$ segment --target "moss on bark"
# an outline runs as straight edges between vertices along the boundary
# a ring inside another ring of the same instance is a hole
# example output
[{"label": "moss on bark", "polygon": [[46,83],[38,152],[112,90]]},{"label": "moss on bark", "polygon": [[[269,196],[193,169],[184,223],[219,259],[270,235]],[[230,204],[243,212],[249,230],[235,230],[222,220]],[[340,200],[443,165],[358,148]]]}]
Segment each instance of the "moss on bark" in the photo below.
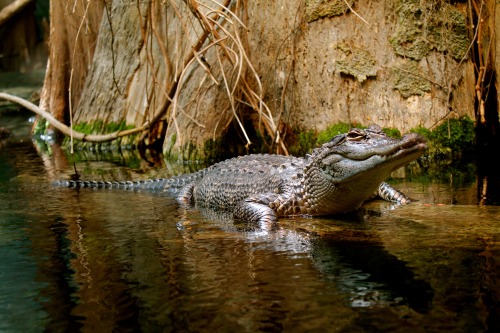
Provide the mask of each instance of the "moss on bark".
[{"label": "moss on bark", "polygon": [[405,99],[413,95],[422,95],[426,92],[429,92],[431,89],[431,83],[426,79],[424,75],[420,70],[417,63],[414,61],[405,61],[401,66],[397,68],[393,68],[392,72],[394,89],[398,90]]},{"label": "moss on bark", "polygon": [[[347,5],[345,0],[305,0],[306,14],[306,18],[307,22],[312,22],[322,18],[329,17],[337,16],[346,13],[349,8]],[[350,0],[348,4],[352,7],[355,1]]]},{"label": "moss on bark", "polygon": [[457,60],[459,60],[466,56],[469,43],[465,15],[461,13],[458,9],[442,0],[421,1],[419,0],[401,0],[396,2],[397,25],[395,31],[389,39],[391,44],[398,55],[416,60],[420,60],[428,55],[430,51],[434,49],[440,52],[447,53]]},{"label": "moss on bark", "polygon": [[366,50],[358,47],[354,47],[345,43],[341,43],[336,46],[344,55],[344,59],[335,60],[337,70],[341,73],[355,77],[360,82],[364,82],[369,77],[374,77],[377,75],[376,62],[375,58]]}]

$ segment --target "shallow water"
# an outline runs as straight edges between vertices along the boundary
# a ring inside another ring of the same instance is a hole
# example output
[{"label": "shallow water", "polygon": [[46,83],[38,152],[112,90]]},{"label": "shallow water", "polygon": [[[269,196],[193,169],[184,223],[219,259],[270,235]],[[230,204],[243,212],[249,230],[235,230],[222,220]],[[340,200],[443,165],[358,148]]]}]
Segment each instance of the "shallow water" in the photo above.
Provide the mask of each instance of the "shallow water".
[{"label": "shallow water", "polygon": [[[420,201],[409,206],[395,207],[379,201],[370,202],[357,212],[342,216],[307,219],[281,219],[276,226],[269,228],[235,223],[219,214],[178,205],[172,198],[138,192],[55,188],[50,185],[52,180],[67,177],[75,171],[55,145],[49,154],[39,152],[30,140],[18,137],[0,144],[0,331],[53,332],[82,331],[167,331],[222,331],[447,332],[494,332],[500,330],[500,207],[477,205],[477,185],[475,179],[462,182],[427,180],[409,176],[394,181],[394,185]],[[136,179],[170,175],[190,168],[116,154],[82,155],[76,165],[83,176],[101,179]]]}]

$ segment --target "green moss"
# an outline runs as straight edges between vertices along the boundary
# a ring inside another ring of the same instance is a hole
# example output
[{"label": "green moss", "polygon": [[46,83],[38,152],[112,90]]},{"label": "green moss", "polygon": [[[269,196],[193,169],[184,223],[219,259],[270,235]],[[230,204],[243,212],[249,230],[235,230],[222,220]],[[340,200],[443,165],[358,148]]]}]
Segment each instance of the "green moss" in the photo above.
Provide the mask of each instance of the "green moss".
[{"label": "green moss", "polygon": [[424,74],[420,70],[417,63],[414,61],[406,61],[398,68],[393,68],[392,72],[394,89],[398,90],[403,97],[407,98],[413,95],[422,95],[426,92],[429,92],[431,89],[431,83],[427,80],[425,78]]},{"label": "green moss", "polygon": [[132,125],[126,125],[125,121],[117,123],[113,122],[106,124],[100,120],[90,123],[83,122],[73,125],[73,129],[78,132],[86,134],[94,134],[98,133],[103,134],[112,133],[129,129],[133,129],[135,127]]},{"label": "green moss", "polygon": [[475,181],[476,173],[476,168],[474,160],[475,134],[474,123],[469,117],[465,116],[455,119],[448,119],[434,129],[430,130],[422,127],[415,128],[411,130],[424,136],[427,140],[428,148],[424,156],[408,166],[408,175],[421,182],[425,182],[428,177],[427,183],[436,181],[449,183],[451,181],[454,186],[462,187],[466,183],[471,183]]},{"label": "green moss", "polygon": [[426,154],[433,159],[452,161],[472,154],[474,150],[475,136],[474,122],[467,116],[463,116],[455,119],[448,119],[431,131],[431,130],[420,127],[412,129],[411,131],[423,135],[428,141],[428,149]]},{"label": "green moss", "polygon": [[345,43],[341,43],[336,47],[345,54],[345,59],[335,61],[337,70],[341,73],[354,76],[359,82],[363,82],[369,77],[375,77],[377,73],[376,67],[376,62],[374,57],[367,51],[361,48],[355,47],[351,47]]},{"label": "green moss", "polygon": [[163,152],[166,157],[173,160],[178,158],[177,157],[177,156],[174,157],[172,153],[172,150],[176,142],[176,134],[174,133],[171,137],[170,139],[164,147]]},{"label": "green moss", "polygon": [[166,147],[163,152],[165,156],[168,160],[187,161],[196,162],[203,161],[216,160],[222,153],[222,141],[214,140],[209,140],[205,142],[203,148],[199,149],[195,143],[190,142],[183,144],[179,152],[174,148],[176,141],[176,137],[174,134],[172,138]]},{"label": "green moss", "polygon": [[205,141],[203,150],[204,160],[208,160],[213,161],[219,160],[225,157],[224,144],[224,139],[220,138],[215,140],[214,139],[210,139],[206,141]]},{"label": "green moss", "polygon": [[[103,121],[99,120],[91,123],[84,122],[73,125],[73,130],[85,134],[107,134],[125,130],[135,128],[131,125],[126,125],[125,121],[118,123],[110,123],[105,125]],[[104,151],[116,148],[124,148],[126,149],[135,148],[136,140],[139,134],[134,134],[126,136],[111,141],[99,143],[91,142],[74,141],[74,147],[81,149],[94,149]],[[63,141],[63,147],[69,147],[70,143],[70,137],[65,137]]]},{"label": "green moss", "polygon": [[[366,126],[356,124],[350,125],[344,122],[341,122],[330,125],[326,130],[316,133],[312,130],[295,130],[292,136],[293,138],[291,143],[289,146],[289,153],[294,156],[303,156],[308,153],[313,149],[331,140],[334,136],[348,132],[353,127],[362,128],[366,128]],[[401,138],[401,134],[399,130],[394,128],[384,128],[383,131],[389,136],[397,138]]]},{"label": "green moss", "polygon": [[102,128],[103,121],[96,121],[96,122],[91,124],[89,123],[81,123],[75,124],[73,125],[73,129],[77,132],[83,133],[86,134],[91,134],[96,132],[96,128]]},{"label": "green moss", "polygon": [[293,143],[289,147],[289,153],[294,156],[303,156],[307,153],[309,153],[312,149],[316,147],[317,136],[313,130],[303,131],[295,130]]},{"label": "green moss", "polygon": [[401,133],[398,129],[394,128],[383,128],[383,132],[390,137],[391,137],[399,139],[402,137]]},{"label": "green moss", "polygon": [[431,130],[428,129],[424,127],[420,126],[415,128],[414,128],[409,131],[415,133],[416,133],[421,135],[427,139],[429,140],[430,139],[432,134]]},{"label": "green moss", "polygon": [[40,117],[38,117],[36,121],[35,128],[34,126],[33,133],[36,137],[37,136],[45,135],[49,126],[49,125],[48,121],[44,118]]},{"label": "green moss", "polygon": [[[345,0],[305,0],[305,6],[306,18],[307,22],[312,22],[321,18],[337,16],[346,13],[349,8],[347,5]],[[350,0],[348,4],[352,7],[354,3],[354,0]]]},{"label": "green moss", "polygon": [[440,145],[449,148],[454,153],[459,153],[473,149],[475,137],[474,123],[468,116],[464,116],[457,119],[450,119],[444,122],[434,130],[432,132],[432,139]]},{"label": "green moss", "polygon": [[307,150],[311,149],[313,145],[315,145],[317,138],[313,130],[308,130],[310,131],[301,132],[299,136],[299,146],[303,152],[305,154]]},{"label": "green moss", "polygon": [[339,122],[334,124],[330,126],[325,130],[319,133],[317,139],[316,143],[318,146],[329,141],[335,136],[340,134],[347,133],[350,129],[354,127],[361,128],[365,128],[367,127],[359,124],[353,124],[349,125],[349,124],[343,122]]},{"label": "green moss", "polygon": [[398,55],[416,60],[419,60],[427,56],[431,50],[436,49],[437,51],[450,54],[454,58],[458,60],[462,59],[466,54],[469,43],[465,16],[453,6],[442,0],[429,0],[425,1],[417,0],[399,0],[397,4],[396,12],[397,16],[395,33],[391,36],[389,40],[395,51]]}]

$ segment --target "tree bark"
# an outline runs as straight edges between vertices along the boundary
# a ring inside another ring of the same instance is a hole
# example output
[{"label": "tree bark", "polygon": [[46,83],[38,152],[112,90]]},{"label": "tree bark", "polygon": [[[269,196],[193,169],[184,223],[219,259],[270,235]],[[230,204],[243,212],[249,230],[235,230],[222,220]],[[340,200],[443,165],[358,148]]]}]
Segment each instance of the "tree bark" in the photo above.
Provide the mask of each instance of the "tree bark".
[{"label": "tree bark", "polygon": [[[226,111],[228,104],[223,88],[210,79],[208,70],[196,64],[194,52],[199,52],[201,47],[209,43],[208,36],[196,21],[188,27],[186,23],[192,11],[181,1],[172,1],[166,6],[160,1],[140,1],[132,6],[127,3],[113,2],[109,12],[109,18],[102,21],[95,57],[80,104],[75,115],[75,122],[80,123],[94,123],[100,119],[105,124],[119,124],[123,122],[140,128],[145,122],[151,122],[151,129],[142,139],[149,145],[165,139],[165,150],[181,159],[205,158],[201,150],[189,151],[189,147],[202,146],[209,137],[220,137],[231,117]],[[196,101],[197,96],[203,96],[203,102]]]},{"label": "tree bark", "polygon": [[[215,142],[224,150],[223,139],[234,122],[248,145],[252,140],[247,134],[250,124],[275,152],[286,152],[282,139],[292,129],[322,131],[333,123],[368,124],[377,123],[383,127],[393,127],[405,132],[417,126],[432,127],[448,117],[463,115],[474,116],[475,82],[474,65],[467,53],[471,41],[467,35],[468,4],[463,2],[386,0],[382,2],[366,0],[348,1],[340,0],[322,1],[284,0],[226,1],[231,11],[208,0],[148,0],[132,2],[107,1],[102,22],[97,9],[103,2],[93,3],[93,16],[84,15],[91,26],[91,37],[75,39],[76,28],[66,34],[56,28],[51,43],[51,56],[42,108],[49,109],[60,119],[71,104],[76,124],[103,124],[95,131],[103,133],[111,131],[108,125],[139,127],[150,124],[149,130],[133,140],[149,144],[160,143],[168,156],[181,159],[202,159],[210,157],[209,146]],[[74,57],[74,40],[92,45],[99,21],[100,27],[94,58],[92,47]],[[64,6],[53,1],[53,22],[58,22],[65,15]],[[66,94],[71,68],[74,72],[70,95]],[[72,26],[79,26],[82,16],[74,15]]]},{"label": "tree bark", "polygon": [[[473,64],[465,52],[469,42],[466,38],[467,31],[458,37],[446,31],[439,31],[439,36],[434,36],[422,27],[435,28],[431,23],[454,26],[461,24],[460,28],[465,28],[467,8],[465,4],[431,6],[432,1],[384,1],[358,0],[349,8],[339,11],[335,5],[345,1],[290,1],[280,0],[271,2],[263,1],[248,1],[249,23],[249,48],[252,52],[252,61],[266,84],[266,101],[275,107],[274,111],[291,127],[321,131],[333,123],[365,124],[376,123],[384,127],[393,127],[405,132],[417,126],[431,128],[448,116],[454,117],[465,114],[474,117],[474,71]],[[445,44],[454,39],[459,40],[462,54],[452,57],[458,46]],[[425,37],[436,39],[426,44],[421,53],[410,53],[418,49]],[[438,20],[451,14],[459,21],[443,22]],[[420,20],[410,15],[415,12],[422,12]],[[331,8],[313,8],[320,5],[331,4]],[[407,37],[407,29],[415,34]]]},{"label": "tree bark", "polygon": [[86,2],[74,1],[75,2],[55,1],[50,1],[50,19],[51,23],[50,30],[49,57],[44,85],[41,94],[40,107],[51,112],[54,117],[60,121],[69,121],[74,108],[78,105],[89,67],[93,60],[93,55],[104,4],[104,0],[90,0]]}]

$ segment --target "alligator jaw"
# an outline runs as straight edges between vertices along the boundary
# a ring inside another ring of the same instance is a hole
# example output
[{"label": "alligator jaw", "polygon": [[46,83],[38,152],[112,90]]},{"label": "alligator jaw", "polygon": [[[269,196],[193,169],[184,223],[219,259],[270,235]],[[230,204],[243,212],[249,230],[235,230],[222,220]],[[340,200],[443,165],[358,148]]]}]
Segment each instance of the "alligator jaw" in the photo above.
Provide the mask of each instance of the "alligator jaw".
[{"label": "alligator jaw", "polygon": [[[421,156],[427,147],[424,138],[416,134],[410,134],[400,140],[385,138],[376,149],[370,149],[370,144],[355,144],[353,151],[354,158],[345,157],[347,148],[340,153],[334,152],[322,161],[327,163],[320,168],[324,181],[333,184],[325,192],[321,199],[317,200],[318,214],[333,214],[345,212],[359,208],[362,203],[374,194],[380,183],[387,179],[394,170],[400,168]],[[370,152],[365,154],[366,158],[359,160],[362,150]],[[309,192],[314,192],[314,184],[308,185]]]},{"label": "alligator jaw", "polygon": [[389,163],[394,160],[399,162],[392,168],[392,172],[393,171],[398,168],[403,166],[412,161],[423,155],[424,151],[428,148],[425,140],[422,136],[412,133],[407,135],[402,138],[400,144],[393,149],[382,155],[385,159],[390,159],[386,162]]},{"label": "alligator jaw", "polygon": [[[330,175],[332,181],[337,184],[354,181],[370,178],[377,179],[380,183],[395,170],[413,161],[422,156],[427,147],[425,140],[422,136],[412,133],[404,136],[401,140],[397,140],[377,149],[373,149],[362,157],[356,152],[348,157],[343,154],[338,154],[336,159],[335,164]],[[344,170],[339,172],[337,170]]]},{"label": "alligator jaw", "polygon": [[406,135],[400,140],[389,138],[384,143],[379,146],[372,146],[368,143],[359,145],[359,148],[355,146],[346,151],[339,151],[338,154],[344,158],[355,161],[359,161],[366,160],[375,155],[384,156],[390,156],[405,150],[413,151],[413,149],[420,150],[420,149],[425,150],[427,147],[423,137],[415,133],[411,133]]}]

